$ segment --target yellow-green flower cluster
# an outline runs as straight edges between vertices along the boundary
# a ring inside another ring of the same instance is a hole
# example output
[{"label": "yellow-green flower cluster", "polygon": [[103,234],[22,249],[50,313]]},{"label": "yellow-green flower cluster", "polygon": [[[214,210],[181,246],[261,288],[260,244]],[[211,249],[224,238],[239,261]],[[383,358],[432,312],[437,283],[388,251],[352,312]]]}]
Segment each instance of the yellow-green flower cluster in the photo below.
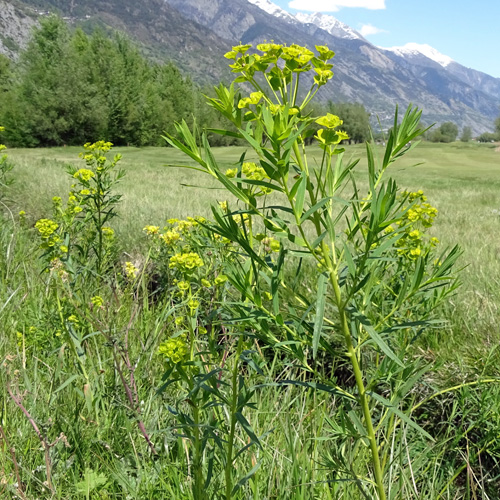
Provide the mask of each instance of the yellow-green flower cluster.
[{"label": "yellow-green flower cluster", "polygon": [[191,316],[192,315],[194,315],[196,311],[200,304],[201,303],[197,300],[193,298],[188,302],[188,306],[190,309]]},{"label": "yellow-green flower cluster", "polygon": [[188,349],[186,341],[186,334],[181,334],[175,337],[172,337],[160,344],[158,351],[159,353],[169,359],[172,363],[177,364],[184,360],[188,352]]},{"label": "yellow-green flower cluster", "polygon": [[39,231],[40,235],[43,239],[47,239],[52,236],[59,226],[57,223],[49,219],[41,219],[36,222],[35,227]]},{"label": "yellow-green flower cluster", "polygon": [[227,276],[223,274],[219,274],[215,279],[214,282],[216,286],[220,286],[227,282],[228,278]]},{"label": "yellow-green flower cluster", "polygon": [[266,253],[277,252],[279,252],[281,246],[279,241],[272,237],[266,235],[262,233],[256,233],[255,237],[263,246]]},{"label": "yellow-green flower cluster", "polygon": [[53,247],[62,240],[59,237],[56,232],[59,226],[55,221],[48,219],[40,219],[35,223],[35,227],[38,231],[43,241],[42,248],[46,248]]},{"label": "yellow-green flower cluster", "polygon": [[[279,112],[285,110],[286,106],[284,105],[280,105],[272,103],[270,104],[269,105],[269,109],[273,115],[275,115]],[[288,110],[288,116],[292,116],[296,115],[300,113],[300,109],[299,108],[295,106],[296,107],[289,107]]]},{"label": "yellow-green flower cluster", "polygon": [[149,235],[155,235],[159,234],[159,230],[160,230],[159,226],[148,225],[143,228],[143,230]]},{"label": "yellow-green flower cluster", "polygon": [[125,265],[125,272],[126,276],[130,279],[135,279],[139,273],[139,269],[131,262],[126,262]]},{"label": "yellow-green flower cluster", "polygon": [[181,239],[181,236],[179,232],[178,232],[174,229],[170,230],[168,230],[164,233],[160,235],[161,239],[168,245],[172,245],[173,244]]},{"label": "yellow-green flower cluster", "polygon": [[190,289],[190,283],[187,281],[179,281],[176,283],[182,295],[183,294]]},{"label": "yellow-green flower cluster", "polygon": [[112,161],[108,162],[106,155],[112,148],[113,144],[111,142],[101,141],[94,143],[87,143],[84,145],[85,151],[79,154],[80,158],[84,159],[87,165],[95,170],[97,174],[101,173],[106,170],[112,169],[121,159],[121,154],[116,154]]},{"label": "yellow-green flower cluster", "polygon": [[343,122],[338,116],[328,113],[324,116],[320,117],[316,120],[316,123],[326,128],[330,129],[334,129],[338,127],[343,124]]},{"label": "yellow-green flower cluster", "polygon": [[[269,178],[264,168],[260,166],[253,162],[243,162],[241,170],[247,179],[261,181],[265,180]],[[254,195],[261,196],[265,194],[269,194],[273,189],[263,186],[257,186],[252,190],[255,190]],[[235,178],[238,172],[238,168],[230,168],[225,171],[225,175],[230,178]],[[223,210],[227,212],[227,202],[222,202],[222,205],[220,202],[219,204]]]},{"label": "yellow-green flower cluster", "polygon": [[280,245],[279,241],[273,238],[267,237],[262,240],[262,244],[263,244],[266,251],[269,252],[279,252],[280,250]]},{"label": "yellow-green flower cluster", "polygon": [[[400,227],[404,227],[404,231],[401,237],[396,244],[398,254],[414,259],[426,255],[432,247],[436,246],[439,242],[438,238],[432,237],[429,240],[423,229],[431,227],[438,212],[436,208],[427,203],[427,199],[422,190],[415,192],[403,192],[401,196],[411,203],[410,208],[406,207],[406,211],[401,219],[397,223]],[[385,229],[385,233],[389,233],[395,230],[390,226]]]},{"label": "yellow-green flower cluster", "polygon": [[260,92],[254,92],[250,94],[250,97],[244,98],[241,99],[238,104],[238,108],[242,109],[243,108],[247,108],[251,105],[257,105],[261,100],[264,96],[263,92],[258,91]]},{"label": "yellow-green flower cluster", "polygon": [[95,296],[91,298],[91,302],[93,305],[94,306],[98,308],[102,307],[104,305],[104,301],[102,297],[100,296]]},{"label": "yellow-green flower cluster", "polygon": [[101,231],[104,237],[111,239],[114,237],[114,231],[112,228],[105,226],[103,227],[102,227]]},{"label": "yellow-green flower cluster", "polygon": [[66,215],[70,218],[74,215],[79,214],[83,210],[80,204],[81,202],[80,193],[73,190],[69,193],[66,210],[63,213],[61,200],[58,196],[53,198],[53,202],[54,212],[62,215]]},{"label": "yellow-green flower cluster", "polygon": [[322,145],[335,145],[340,143],[341,141],[350,139],[346,131],[334,130],[343,124],[343,121],[338,116],[328,113],[326,115],[321,117],[316,120],[316,123],[326,128],[319,129],[315,137]]},{"label": "yellow-green flower cluster", "polygon": [[[6,146],[2,144],[0,144],[0,151],[2,151],[6,149]],[[1,132],[5,131],[5,127],[1,126],[0,127],[0,132]]]},{"label": "yellow-green flower cluster", "polygon": [[[295,44],[288,46],[271,42],[258,44],[256,48],[262,54],[249,54],[250,45],[241,45],[235,46],[225,54],[226,58],[234,61],[230,66],[233,72],[242,74],[244,79],[252,81],[255,73],[260,72],[265,73],[273,89],[277,90],[284,81],[290,83],[293,73],[306,72],[313,68],[315,72],[314,81],[318,87],[325,85],[333,76],[332,65],[328,61],[334,57],[335,53],[325,46],[316,46],[317,55],[306,47]],[[240,108],[247,107],[251,104],[257,104],[261,97],[252,95],[248,98],[244,98],[239,104]],[[258,98],[257,103],[252,101]]]},{"label": "yellow-green flower cluster", "polygon": [[256,180],[260,181],[269,177],[263,168],[259,166],[252,162],[245,162],[242,166],[242,171],[248,179]]},{"label": "yellow-green flower cluster", "polygon": [[85,169],[80,169],[76,172],[74,173],[73,177],[80,180],[84,182],[87,182],[95,176],[94,172],[91,170],[87,169],[83,168]]},{"label": "yellow-green flower cluster", "polygon": [[170,259],[169,268],[177,269],[182,272],[189,273],[193,271],[197,268],[204,266],[204,262],[197,252],[187,252],[185,253],[180,253],[173,255]]},{"label": "yellow-green flower cluster", "polygon": [[108,152],[112,149],[113,145],[111,142],[107,142],[102,140],[94,143],[89,143],[91,142],[84,144],[84,146],[85,150],[90,152],[99,151],[104,153]]},{"label": "yellow-green flower cluster", "polygon": [[402,223],[404,224],[408,222],[417,224],[418,223],[427,228],[432,226],[435,218],[438,214],[438,210],[427,203],[427,199],[422,190],[416,192],[406,193],[403,194],[408,196],[408,201],[412,204],[406,213]]}]

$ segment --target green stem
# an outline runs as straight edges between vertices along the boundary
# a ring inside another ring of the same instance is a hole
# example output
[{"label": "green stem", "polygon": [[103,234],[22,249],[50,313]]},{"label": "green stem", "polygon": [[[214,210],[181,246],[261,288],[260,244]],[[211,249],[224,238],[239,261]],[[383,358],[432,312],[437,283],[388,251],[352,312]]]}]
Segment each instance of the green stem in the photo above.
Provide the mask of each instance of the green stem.
[{"label": "green stem", "polygon": [[292,106],[295,106],[296,104],[297,94],[298,96],[299,79],[300,73],[297,73],[296,76],[295,84],[293,93],[293,97]]},{"label": "green stem", "polygon": [[[347,355],[350,359],[354,374],[359,395],[359,400],[363,413],[372,456],[372,462],[374,470],[375,480],[379,496],[379,500],[386,500],[386,496],[383,484],[383,477],[376,436],[373,425],[369,402],[363,379],[363,374],[358,360],[356,351],[353,345],[347,316],[345,310],[345,306],[342,302],[341,291],[338,282],[336,269],[330,258],[330,249],[324,240],[321,245],[322,253],[330,275],[330,282],[334,291],[336,304],[339,312],[342,330],[345,339],[347,350]],[[297,143],[294,143],[294,150],[297,156],[297,161],[302,170],[308,167],[302,163]],[[321,226],[318,217],[314,217],[314,223],[318,237],[321,233]],[[333,255],[335,259],[335,249],[332,248]],[[300,224],[299,225],[302,235],[304,233]],[[334,242],[331,242],[333,247]]]},{"label": "green stem", "polygon": [[194,403],[193,418],[194,427],[193,431],[194,435],[194,455],[193,459],[194,477],[193,494],[194,500],[202,500],[205,498],[204,493],[203,471],[201,441],[200,436],[200,426],[199,428],[200,418],[199,409],[196,403]]},{"label": "green stem", "polygon": [[101,194],[102,186],[100,174],[97,181],[97,189],[96,206],[98,222],[97,223],[98,242],[97,255],[97,273],[99,277],[101,273],[102,261],[103,234],[102,236],[102,203]]},{"label": "green stem", "polygon": [[328,246],[324,242],[322,248],[324,257],[330,272],[330,282],[334,291],[336,304],[339,311],[341,326],[347,349],[347,355],[351,362],[359,395],[359,402],[361,406],[365,422],[366,429],[372,456],[372,463],[374,471],[375,481],[379,497],[379,500],[386,500],[386,496],[383,483],[383,475],[380,460],[377,440],[373,425],[369,401],[364,383],[362,370],[360,366],[356,351],[353,345],[349,324],[344,304],[342,302],[341,293],[336,274],[330,259]]},{"label": "green stem", "polygon": [[58,292],[56,288],[56,299],[58,311],[59,318],[61,322],[61,326],[64,331],[68,333],[69,340],[69,344],[75,358],[78,362],[82,373],[87,383],[89,383],[89,378],[84,365],[82,361],[80,360],[80,356],[77,350],[71,337],[71,333],[67,329],[63,314],[63,310],[61,304]]},{"label": "green stem", "polygon": [[237,422],[236,415],[238,407],[238,378],[239,360],[243,346],[243,337],[239,336],[235,361],[234,363],[232,377],[232,392],[231,411],[230,416],[231,420],[225,469],[225,499],[230,500],[232,496],[232,492],[233,488],[232,479],[233,452],[235,435],[236,423]]}]

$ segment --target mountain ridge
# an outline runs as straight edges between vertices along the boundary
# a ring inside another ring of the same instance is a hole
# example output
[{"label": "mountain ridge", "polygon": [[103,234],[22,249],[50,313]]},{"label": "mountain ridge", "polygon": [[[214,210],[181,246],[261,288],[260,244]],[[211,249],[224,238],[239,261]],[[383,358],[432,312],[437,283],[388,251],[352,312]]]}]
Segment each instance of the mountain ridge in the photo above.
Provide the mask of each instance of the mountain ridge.
[{"label": "mountain ridge", "polygon": [[388,123],[396,104],[403,106],[413,103],[423,109],[423,115],[428,123],[436,122],[453,121],[462,127],[469,124],[475,132],[490,130],[498,111],[498,102],[495,94],[497,86],[496,81],[489,81],[494,92],[487,92],[478,85],[473,87],[461,76],[436,65],[414,65],[400,56],[378,48],[362,37],[341,37],[331,34],[316,24],[302,22],[294,16],[285,16],[279,6],[275,9],[269,0],[204,0],[166,0],[189,18],[208,26],[220,36],[252,44],[272,39],[281,43],[296,43],[313,47],[316,43],[329,45],[337,54],[334,63],[335,78],[319,97],[324,100],[350,100],[361,102],[374,114],[378,114],[383,122]]},{"label": "mountain ridge", "polygon": [[[423,54],[404,55],[375,46],[350,27],[332,16],[316,13],[293,16],[268,0],[107,0],[84,0],[77,3],[63,0],[0,0],[0,33],[4,33],[6,9],[1,9],[2,4],[8,5],[11,19],[17,11],[19,22],[34,25],[41,10],[61,14],[70,24],[81,26],[86,32],[99,27],[106,30],[118,29],[126,33],[141,46],[144,53],[154,60],[171,60],[201,84],[216,84],[220,81],[228,81],[232,76],[222,55],[238,42],[255,44],[272,39],[280,43],[296,43],[307,46],[328,45],[336,52],[334,71],[336,77],[317,94],[320,100],[362,102],[372,115],[378,115],[384,124],[388,124],[398,103],[402,108],[412,103],[423,109],[425,123],[453,121],[461,127],[468,125],[477,133],[492,129],[493,121],[498,114],[498,105],[500,101],[500,80],[480,72],[466,68],[455,61],[448,62],[445,67]],[[21,38],[10,44],[22,48],[24,42]],[[8,52],[0,36],[0,52]],[[15,50],[7,54],[12,58]]]}]

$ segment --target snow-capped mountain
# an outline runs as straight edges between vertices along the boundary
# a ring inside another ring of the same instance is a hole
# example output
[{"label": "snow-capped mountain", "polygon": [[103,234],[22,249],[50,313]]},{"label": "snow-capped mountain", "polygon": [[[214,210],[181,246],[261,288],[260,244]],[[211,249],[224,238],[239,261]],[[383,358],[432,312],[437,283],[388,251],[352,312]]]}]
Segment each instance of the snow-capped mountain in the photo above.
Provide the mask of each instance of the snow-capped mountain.
[{"label": "snow-capped mountain", "polygon": [[434,48],[426,44],[408,43],[406,45],[399,47],[386,48],[380,47],[383,50],[388,50],[402,57],[409,58],[422,55],[435,62],[445,68],[455,61],[449,57],[442,54]]},{"label": "snow-capped mountain", "polygon": [[255,5],[269,14],[279,18],[290,20],[295,20],[294,16],[283,9],[277,5],[273,3],[268,0],[247,0],[251,3]]},{"label": "snow-capped mountain", "polygon": [[323,14],[317,12],[312,14],[298,13],[294,17],[301,22],[306,24],[308,23],[313,24],[324,30],[334,36],[347,39],[364,39],[359,33],[346,24],[332,16]]},{"label": "snow-capped mountain", "polygon": [[464,66],[455,61],[451,58],[441,53],[434,48],[426,44],[409,43],[400,47],[385,48],[379,47],[394,60],[399,62],[411,70],[416,75],[427,72],[432,68],[444,69],[450,78],[457,79],[474,89],[489,95],[496,99],[500,99],[500,80],[484,73]]},{"label": "snow-capped mountain", "polygon": [[[229,81],[232,77],[222,56],[235,43],[258,44],[265,40],[274,40],[278,43],[297,44],[312,48],[316,45],[329,45],[337,54],[333,62],[335,78],[322,88],[317,98],[323,101],[363,103],[371,114],[387,121],[392,119],[395,106],[405,107],[410,103],[419,106],[427,123],[453,121],[460,126],[470,125],[477,134],[490,129],[497,114],[500,101],[500,79],[467,68],[427,46],[411,44],[401,47],[384,50],[375,46],[350,27],[333,17],[320,14],[290,14],[268,0],[140,0],[141,9],[135,8],[138,0],[108,0],[104,2],[81,0],[76,8],[75,3],[62,0],[43,0],[44,4],[70,19],[75,19],[76,11],[82,22],[104,22],[111,30],[119,29],[151,51],[155,58],[164,57],[175,62],[201,84]],[[15,19],[25,17],[24,12],[30,12],[41,0],[0,0],[0,52],[10,53],[2,49],[4,40],[1,35],[5,34],[10,46],[22,46],[11,27],[16,26]],[[4,4],[13,8],[3,8]]]}]

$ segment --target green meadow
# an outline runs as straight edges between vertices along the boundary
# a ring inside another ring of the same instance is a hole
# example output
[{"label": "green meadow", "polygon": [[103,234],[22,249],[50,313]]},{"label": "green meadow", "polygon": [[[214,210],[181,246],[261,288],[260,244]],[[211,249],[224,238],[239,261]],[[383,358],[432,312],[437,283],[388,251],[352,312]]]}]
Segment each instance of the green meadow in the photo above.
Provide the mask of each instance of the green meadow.
[{"label": "green meadow", "polygon": [[[500,336],[500,262],[498,255],[500,243],[500,154],[493,145],[466,143],[439,144],[423,142],[394,166],[390,173],[407,190],[422,189],[439,212],[433,230],[445,246],[459,243],[464,252],[460,262],[464,269],[461,278],[464,283],[450,307],[450,320],[454,322],[453,335],[446,335],[446,343],[437,338],[435,347],[445,359],[452,358],[457,367],[469,367],[475,372],[477,359],[470,349],[486,352],[496,344]],[[123,155],[121,166],[127,173],[117,190],[123,194],[119,217],[114,221],[124,251],[131,255],[143,247],[146,238],[142,230],[147,224],[162,225],[168,217],[211,216],[210,204],[227,198],[225,192],[208,176],[196,171],[170,167],[165,165],[189,165],[187,158],[173,148],[115,148],[115,152]],[[32,221],[47,215],[50,210],[52,195],[65,196],[70,183],[63,173],[68,164],[77,165],[83,162],[77,157],[82,148],[68,147],[45,149],[17,149],[9,151],[9,155],[16,165],[16,182],[13,188],[13,196]],[[218,161],[229,168],[236,164],[246,149],[237,147],[215,149]],[[355,174],[363,184],[366,168],[365,145],[347,146],[346,157],[361,158]],[[312,162],[319,162],[321,158],[316,149],[311,147]]]},{"label": "green meadow", "polygon": [[[86,351],[87,371],[95,373],[96,415],[89,410],[86,391],[64,345],[46,329],[58,312],[42,271],[35,221],[51,217],[52,196],[66,197],[72,180],[65,172],[68,164],[80,169],[85,164],[78,156],[82,148],[64,148],[7,150],[14,182],[6,191],[1,231],[0,354],[0,498],[51,499],[191,499],[192,461],[181,432],[174,433],[171,412],[175,389],[161,397],[155,392],[163,383],[164,368],[157,354],[159,343],[171,327],[172,301],[148,301],[149,282],[132,292],[128,285],[99,292],[110,305],[106,325],[126,334],[127,351],[114,348],[115,333],[102,340],[89,329]],[[423,142],[391,167],[388,173],[406,190],[422,190],[439,213],[430,232],[439,238],[442,249],[459,244],[463,251],[458,263],[461,285],[444,305],[445,325],[427,331],[415,341],[412,357],[430,366],[410,396],[419,407],[418,423],[436,439],[430,443],[411,427],[402,426],[401,444],[392,446],[387,475],[388,498],[396,500],[453,499],[500,499],[500,154],[493,145],[466,143],[438,144]],[[246,478],[235,491],[234,498],[258,500],[353,500],[368,498],[339,472],[346,466],[336,459],[336,444],[346,419],[334,396],[295,385],[277,387],[262,380],[308,379],[279,353],[262,352],[256,347],[264,374],[247,375],[259,388],[245,414],[262,445],[254,446],[235,463],[235,477]],[[207,174],[167,165],[190,165],[186,157],[171,148],[117,148],[112,151],[124,155],[119,165],[126,174],[113,191],[123,195],[111,224],[116,233],[120,262],[132,261],[139,267],[145,262],[149,243],[143,228],[147,225],[164,226],[168,218],[211,217],[210,205],[229,197]],[[227,169],[237,164],[245,149],[240,147],[214,148],[218,163]],[[353,176],[364,187],[367,165],[364,145],[347,146],[345,157],[362,158]],[[136,425],[141,420],[158,452],[152,455]],[[214,476],[205,498],[215,498],[223,479]],[[132,411],[126,388],[134,388],[140,411]],[[125,385],[122,376],[131,359],[135,380]],[[254,445],[253,439],[243,433],[236,436],[239,447]],[[307,152],[310,166],[322,160],[314,148]],[[95,291],[87,290],[80,300],[88,303]],[[411,463],[408,474],[398,473],[398,467]],[[364,463],[351,465],[354,478]],[[47,479],[47,448],[52,476]],[[204,472],[211,467],[210,449]],[[20,226],[18,212],[27,212]]]}]

